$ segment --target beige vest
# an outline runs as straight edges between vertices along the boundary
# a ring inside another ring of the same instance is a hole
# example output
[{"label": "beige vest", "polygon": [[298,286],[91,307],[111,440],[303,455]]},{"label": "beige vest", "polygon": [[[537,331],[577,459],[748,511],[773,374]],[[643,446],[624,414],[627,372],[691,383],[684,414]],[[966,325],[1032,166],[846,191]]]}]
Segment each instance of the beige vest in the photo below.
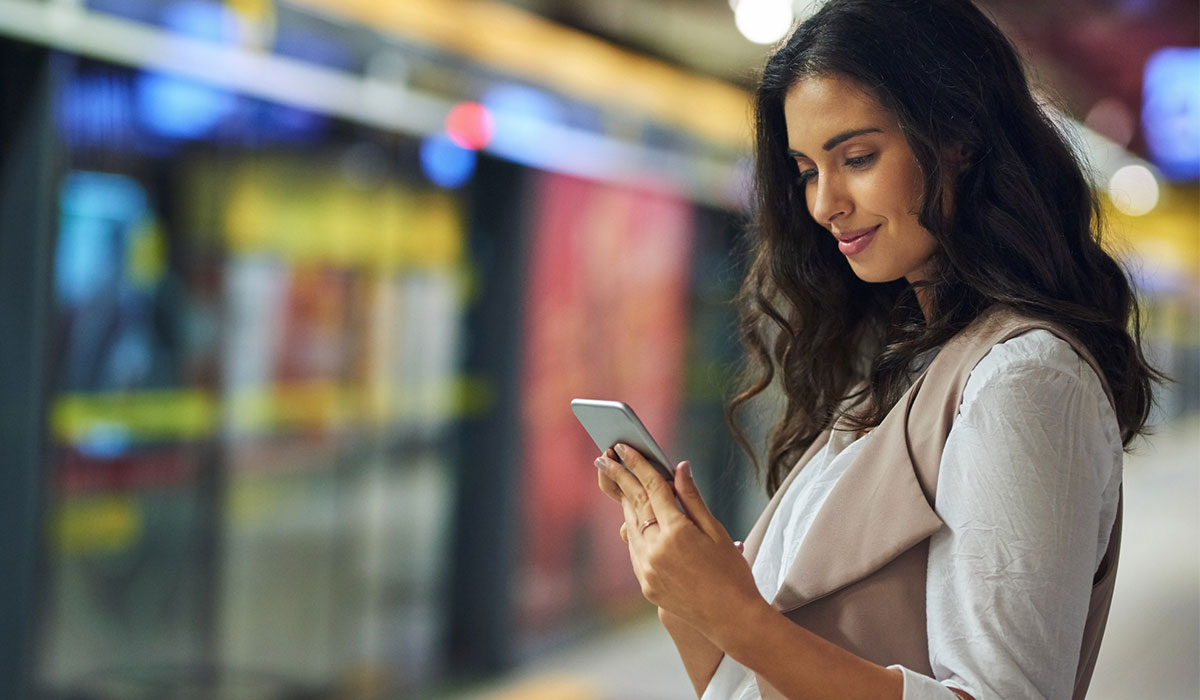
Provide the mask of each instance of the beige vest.
[{"label": "beige vest", "polygon": [[[994,345],[1033,329],[1046,329],[1071,344],[1105,382],[1103,373],[1083,346],[1061,330],[1042,321],[1023,318],[1010,311],[997,309],[987,312],[947,343],[880,425],[859,456],[848,467],[823,503],[772,605],[801,626],[866,659],[882,665],[900,664],[912,670],[931,675],[926,625],[925,589],[929,537],[944,525],[933,509],[941,455],[970,372]],[[1085,698],[1109,611],[1119,552],[1122,510],[1119,506],[1106,554],[1095,576],[1076,673],[1074,700]],[[829,439],[828,430],[816,440],[782,484],[745,540],[745,556],[752,563],[782,496],[801,469]],[[784,696],[759,676],[758,683],[764,699],[776,700]]]}]

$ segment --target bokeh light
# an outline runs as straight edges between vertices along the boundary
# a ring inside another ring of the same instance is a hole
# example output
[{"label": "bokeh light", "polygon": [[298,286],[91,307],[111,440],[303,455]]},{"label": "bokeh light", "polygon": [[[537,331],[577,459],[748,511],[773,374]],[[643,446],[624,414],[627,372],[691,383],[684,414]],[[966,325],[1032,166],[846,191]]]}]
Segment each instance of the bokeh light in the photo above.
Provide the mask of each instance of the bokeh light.
[{"label": "bokeh light", "polygon": [[541,150],[546,125],[561,124],[565,119],[565,109],[558,99],[538,89],[516,84],[501,84],[488,90],[483,96],[482,103],[493,117],[494,131],[491,147],[506,156],[523,162],[520,155]]},{"label": "bokeh light", "polygon": [[1176,180],[1200,180],[1200,47],[1168,47],[1156,51],[1147,62],[1144,75],[1142,117],[1143,130],[1152,159],[1168,178]]},{"label": "bokeh light", "polygon": [[1127,147],[1132,140],[1136,126],[1135,118],[1130,108],[1118,99],[1109,97],[1097,101],[1088,112],[1083,123],[1091,129],[1123,147]]},{"label": "bokeh light", "polygon": [[445,121],[445,130],[449,139],[462,148],[473,150],[478,150],[485,147],[490,141],[494,132],[494,121],[491,114],[485,106],[476,102],[463,102],[455,105],[448,114]]},{"label": "bokeh light", "polygon": [[471,176],[475,169],[477,158],[475,151],[459,146],[447,134],[439,133],[425,139],[420,145],[420,160],[425,174],[433,183],[445,188],[456,188],[465,183]]},{"label": "bokeh light", "polygon": [[750,41],[759,44],[772,44],[785,36],[789,30],[793,20],[791,0],[740,0],[734,9],[735,24],[741,34]]},{"label": "bokeh light", "polygon": [[[236,97],[226,91],[199,81],[168,74],[146,72],[137,77],[136,90],[139,117],[145,126],[157,134],[171,138],[192,139],[205,135],[236,107]],[[182,35],[215,43],[235,43],[240,33],[240,22],[231,9],[223,5],[192,0],[169,3],[162,9],[162,21],[165,26]]]},{"label": "bokeh light", "polygon": [[1159,187],[1155,175],[1143,165],[1127,165],[1117,170],[1112,176],[1109,183],[1109,193],[1114,206],[1121,212],[1131,216],[1141,216],[1153,210],[1159,201]]},{"label": "bokeh light", "polygon": [[165,74],[148,72],[140,75],[136,83],[138,115],[144,125],[157,134],[171,138],[188,139],[197,138],[206,134],[220,123],[236,106],[236,97],[228,92],[201,82]]}]

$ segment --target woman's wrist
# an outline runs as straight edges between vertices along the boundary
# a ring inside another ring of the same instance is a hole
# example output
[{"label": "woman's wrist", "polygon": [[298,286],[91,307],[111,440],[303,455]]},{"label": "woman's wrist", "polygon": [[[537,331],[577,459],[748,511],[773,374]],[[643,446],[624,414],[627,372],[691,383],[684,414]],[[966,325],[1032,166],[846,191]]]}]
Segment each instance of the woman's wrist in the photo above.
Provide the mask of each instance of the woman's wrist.
[{"label": "woman's wrist", "polygon": [[755,596],[726,609],[724,618],[719,624],[713,625],[707,634],[714,644],[720,648],[728,655],[739,661],[753,655],[761,642],[763,631],[780,618],[780,613],[761,597]]},{"label": "woman's wrist", "polygon": [[765,600],[760,597],[756,597],[739,604],[722,607],[722,619],[718,621],[692,621],[662,607],[657,608],[660,622],[669,633],[677,631],[694,634],[701,634],[724,653],[734,656],[753,646],[758,635],[755,630],[761,630],[763,625],[778,617],[778,612]]},{"label": "woman's wrist", "polygon": [[661,624],[669,631],[691,627],[684,619],[664,608],[658,607],[658,616]]}]

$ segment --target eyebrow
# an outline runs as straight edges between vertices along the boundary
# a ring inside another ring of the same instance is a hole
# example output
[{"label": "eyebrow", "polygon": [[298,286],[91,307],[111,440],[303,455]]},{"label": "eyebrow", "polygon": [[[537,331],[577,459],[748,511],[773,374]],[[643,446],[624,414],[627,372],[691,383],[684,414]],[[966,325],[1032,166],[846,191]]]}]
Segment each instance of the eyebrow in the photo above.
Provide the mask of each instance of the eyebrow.
[{"label": "eyebrow", "polygon": [[[883,131],[879,128],[871,127],[846,131],[834,136],[825,142],[822,147],[824,151],[829,151],[844,142],[858,136],[870,133],[880,133]],[[792,157],[807,157],[804,153],[790,148],[787,153]]]}]

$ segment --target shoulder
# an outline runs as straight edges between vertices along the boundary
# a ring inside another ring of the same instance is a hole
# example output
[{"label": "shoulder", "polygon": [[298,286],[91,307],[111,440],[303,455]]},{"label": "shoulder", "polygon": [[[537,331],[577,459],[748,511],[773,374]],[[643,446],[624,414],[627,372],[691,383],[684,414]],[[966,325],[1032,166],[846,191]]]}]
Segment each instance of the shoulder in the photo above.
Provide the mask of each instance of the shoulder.
[{"label": "shoulder", "polygon": [[1003,378],[1011,378],[1015,375],[1036,375],[1050,377],[1057,375],[1080,382],[1094,384],[1103,392],[1100,380],[1093,369],[1075,350],[1069,343],[1048,330],[1042,329],[1033,329],[991,347],[971,372],[967,384],[967,391],[977,390],[990,383]]},{"label": "shoulder", "polygon": [[1073,411],[1103,424],[1104,431],[1119,445],[1120,439],[1115,415],[1100,378],[1092,366],[1077,353],[1070,343],[1045,329],[1033,329],[993,346],[971,372],[963,392],[959,415],[967,415],[975,409],[985,408],[990,412]]}]

